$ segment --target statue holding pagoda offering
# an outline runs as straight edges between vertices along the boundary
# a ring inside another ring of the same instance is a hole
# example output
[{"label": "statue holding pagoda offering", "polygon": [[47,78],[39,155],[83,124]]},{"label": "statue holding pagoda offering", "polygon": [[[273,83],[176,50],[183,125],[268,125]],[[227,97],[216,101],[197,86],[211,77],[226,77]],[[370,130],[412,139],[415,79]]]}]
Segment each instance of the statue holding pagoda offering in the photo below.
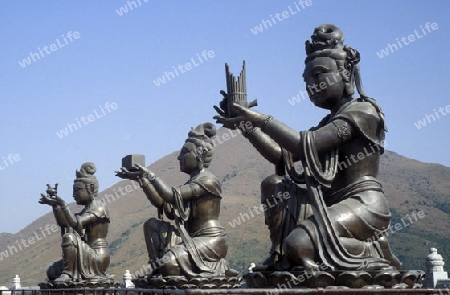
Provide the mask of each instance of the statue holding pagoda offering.
[{"label": "statue holding pagoda offering", "polygon": [[108,210],[98,202],[94,202],[94,198],[98,195],[99,184],[95,176],[96,168],[93,163],[83,163],[80,170],[76,172],[73,188],[73,196],[77,204],[84,206],[83,211],[73,214],[65,202],[57,194],[57,184],[53,189],[49,184],[46,194],[42,194],[39,203],[52,206],[53,211],[57,224],[61,227],[62,241],[62,259],[56,262],[47,270],[48,282],[40,285],[44,287],[80,287],[88,284],[108,287],[114,283],[112,277],[106,274],[110,261],[110,254],[106,239],[110,221]]}]

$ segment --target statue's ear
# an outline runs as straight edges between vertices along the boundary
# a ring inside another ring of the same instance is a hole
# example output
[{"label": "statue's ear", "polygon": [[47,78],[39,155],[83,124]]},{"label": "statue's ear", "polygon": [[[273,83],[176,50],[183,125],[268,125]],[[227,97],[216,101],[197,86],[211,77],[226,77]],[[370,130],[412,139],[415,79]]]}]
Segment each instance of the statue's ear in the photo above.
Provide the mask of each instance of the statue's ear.
[{"label": "statue's ear", "polygon": [[343,79],[344,83],[345,92],[347,96],[352,96],[354,93],[354,76],[353,71],[349,70],[345,70],[341,72],[340,73]]},{"label": "statue's ear", "polygon": [[202,170],[204,167],[204,163],[202,159],[198,158],[198,162],[197,167],[198,170]]},{"label": "statue's ear", "polygon": [[352,81],[348,81],[350,82],[344,82],[345,91],[348,96],[350,96],[354,94],[354,86]]},{"label": "statue's ear", "polygon": [[88,189],[91,194],[93,194],[95,191],[95,185],[91,183],[91,184],[88,185]]},{"label": "statue's ear", "polygon": [[204,160],[207,153],[207,150],[205,148],[201,147],[198,147],[196,148],[197,168],[200,170],[204,168]]},{"label": "statue's ear", "polygon": [[206,151],[208,150],[202,147],[197,147],[196,150],[196,154],[198,159],[202,161],[203,161],[208,151]]}]

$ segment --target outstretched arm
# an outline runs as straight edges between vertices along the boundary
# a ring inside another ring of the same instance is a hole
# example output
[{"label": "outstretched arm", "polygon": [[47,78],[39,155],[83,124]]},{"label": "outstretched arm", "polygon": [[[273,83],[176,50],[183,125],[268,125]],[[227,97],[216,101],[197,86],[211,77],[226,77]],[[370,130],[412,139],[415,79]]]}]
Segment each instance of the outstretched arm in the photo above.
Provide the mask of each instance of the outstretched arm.
[{"label": "outstretched arm", "polygon": [[150,182],[148,178],[149,173],[151,173],[147,168],[137,165],[135,170],[130,171],[123,167],[122,166],[121,171],[116,171],[116,176],[117,176],[123,179],[127,179],[137,181],[145,194],[147,198],[155,207],[160,208],[164,205],[164,201],[154,187]]},{"label": "outstretched arm", "polygon": [[65,204],[63,207],[62,205],[62,211],[70,227],[71,227],[78,231],[79,230],[96,221],[98,218],[95,214],[91,213],[84,213],[80,215],[75,216]]},{"label": "outstretched arm", "polygon": [[[154,188],[159,194],[163,200],[169,203],[175,203],[175,197],[173,187],[169,186],[162,180],[154,174],[148,174],[147,178]],[[189,200],[195,197],[202,195],[207,191],[199,185],[195,183],[189,183],[177,188],[183,200]]]},{"label": "outstretched arm", "polygon": [[[318,155],[332,150],[357,136],[358,132],[350,123],[342,119],[337,119],[311,132],[314,143],[314,147]],[[265,133],[282,146],[295,155],[302,158],[303,156],[302,140],[300,133],[292,131],[292,129],[283,123],[273,119],[263,127]]]},{"label": "outstretched arm", "polygon": [[[214,106],[214,110],[219,114],[213,117],[217,123],[223,124],[224,127],[230,129],[239,129],[242,133],[263,157],[274,165],[278,165],[282,156],[281,147],[268,136],[261,131],[259,127],[256,126],[249,120],[238,119],[243,116],[231,117],[228,111],[228,96],[223,90],[220,92],[223,96],[221,103],[220,101],[220,106]],[[256,101],[249,104],[249,108],[252,105],[256,105]]]},{"label": "outstretched arm", "polygon": [[[175,202],[173,187],[168,185],[145,167],[136,164],[137,171],[129,171],[123,167],[121,172],[117,172],[117,176],[124,178],[138,181],[143,189],[147,197],[154,206],[160,208],[164,205],[164,202],[173,203]],[[198,185],[193,183],[191,183],[183,186],[178,189],[183,199],[187,200],[204,193],[204,189]]]},{"label": "outstretched arm", "polygon": [[158,208],[160,208],[164,205],[164,201],[155,189],[155,188],[151,183],[147,177],[143,177],[145,178],[139,179],[139,181],[140,185],[151,204]]},{"label": "outstretched arm", "polygon": [[65,227],[69,226],[69,224],[66,220],[65,215],[62,211],[62,206],[61,206],[64,202],[58,197],[57,196],[53,197],[47,194],[41,194],[41,197],[39,201],[40,204],[44,204],[52,206],[53,212],[57,225],[61,227]]},{"label": "outstretched arm", "polygon": [[299,145],[301,141],[301,136],[299,132],[295,130],[281,122],[275,119],[271,116],[267,116],[259,123],[258,123],[261,127],[262,132],[263,132],[275,142],[287,150],[295,155],[299,155]]},{"label": "outstretched arm", "polygon": [[277,143],[266,134],[262,132],[260,128],[255,127],[249,131],[243,132],[244,137],[246,137],[249,141],[262,156],[271,163],[276,165],[280,162],[282,155],[281,148],[279,144]]},{"label": "outstretched arm", "polygon": [[[226,128],[232,128],[232,126],[246,126],[250,124],[252,128],[247,128],[247,130],[244,134],[263,156],[272,163],[277,164],[281,157],[281,146],[291,152],[295,151],[300,140],[300,134],[295,130],[276,120],[272,116],[268,116],[251,109],[243,107],[237,104],[232,105],[240,112],[238,116],[234,117],[224,117],[219,115],[214,117],[217,123],[223,124]],[[268,133],[266,129],[270,124],[272,129]]]},{"label": "outstretched arm", "polygon": [[[241,121],[250,122],[258,129],[258,128],[282,148],[284,148],[298,157],[303,158],[303,152],[301,134],[297,131],[270,116],[262,114],[256,111],[234,104],[234,107],[240,111],[240,115],[232,118],[227,118],[216,116],[216,122],[233,126],[237,124]],[[315,147],[318,154],[331,150],[336,147],[357,136],[357,132],[351,124],[342,119],[337,119],[313,131],[313,135]]]},{"label": "outstretched arm", "polygon": [[57,224],[62,227],[70,227],[76,230],[80,228],[84,228],[86,225],[96,221],[97,217],[92,213],[88,213],[76,216],[71,212],[64,200],[63,200],[58,196],[51,197],[47,195],[41,194],[41,198],[39,203],[51,205],[53,207],[53,211]]},{"label": "outstretched arm", "polygon": [[62,208],[59,206],[54,206],[53,209],[53,214],[54,214],[57,225],[61,227],[68,227],[69,225],[67,221],[63,212],[62,213]]}]

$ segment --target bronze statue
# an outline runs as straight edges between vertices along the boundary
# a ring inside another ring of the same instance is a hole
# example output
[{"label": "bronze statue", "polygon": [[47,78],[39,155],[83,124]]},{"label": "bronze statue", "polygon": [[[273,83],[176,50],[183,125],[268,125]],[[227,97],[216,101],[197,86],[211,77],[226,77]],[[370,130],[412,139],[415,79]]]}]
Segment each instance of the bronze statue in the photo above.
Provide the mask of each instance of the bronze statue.
[{"label": "bronze statue", "polygon": [[41,194],[40,204],[46,204],[53,207],[53,211],[57,224],[61,227],[63,259],[54,263],[47,271],[48,280],[51,286],[65,285],[96,284],[112,283],[113,279],[105,273],[110,263],[110,254],[106,240],[110,219],[109,214],[106,208],[93,200],[98,194],[99,185],[95,176],[96,168],[94,164],[89,162],[82,165],[80,171],[76,171],[76,176],[73,187],[73,197],[78,205],[84,205],[84,209],[80,212],[75,214],[72,213],[65,202],[57,194],[57,184],[52,188],[49,184],[45,194]]},{"label": "bronze statue", "polygon": [[[134,169],[124,167],[116,175],[122,178],[139,181],[141,187],[149,200],[158,210],[158,218],[151,218],[144,223],[144,234],[152,271],[148,276],[183,276],[189,278],[203,278],[224,277],[233,274],[225,258],[228,248],[225,230],[218,221],[222,195],[220,183],[214,175],[205,169],[210,165],[213,155],[213,143],[211,139],[216,133],[216,127],[211,123],[204,123],[189,132],[188,137],[179,154],[180,171],[189,174],[190,178],[184,185],[177,187],[171,187],[153,173],[141,165],[136,164]],[[175,226],[163,219],[175,220]]]},{"label": "bronze statue", "polygon": [[[253,270],[289,270],[300,267],[308,270],[346,270],[397,269],[401,263],[392,255],[387,240],[381,233],[388,228],[391,216],[381,185],[377,178],[380,156],[384,151],[383,147],[386,128],[383,113],[377,102],[363,93],[359,68],[360,55],[358,51],[343,44],[344,38],[342,31],[334,25],[324,24],[315,29],[310,41],[306,42],[306,64],[303,76],[310,99],[315,105],[331,111],[317,126],[305,131],[298,132],[272,117],[247,108],[241,104],[233,104],[238,115],[234,116],[226,109],[222,108],[214,118],[228,128],[244,127],[243,134],[264,158],[275,165],[275,174],[268,177],[261,183],[261,203],[278,204],[264,211],[272,244],[269,257]],[[304,170],[300,173],[295,169],[295,162],[300,162]],[[220,106],[227,105],[228,96],[225,93]],[[272,199],[286,194],[285,200],[276,202]],[[359,98],[354,97],[354,86],[360,94]]]}]

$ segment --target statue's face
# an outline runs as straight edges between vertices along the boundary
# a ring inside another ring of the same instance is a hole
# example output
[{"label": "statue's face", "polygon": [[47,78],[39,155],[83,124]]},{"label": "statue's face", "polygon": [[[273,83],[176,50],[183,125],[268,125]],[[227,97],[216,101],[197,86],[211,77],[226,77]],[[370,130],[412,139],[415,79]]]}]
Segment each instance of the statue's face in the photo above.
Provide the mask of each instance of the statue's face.
[{"label": "statue's face", "polygon": [[85,183],[81,181],[77,181],[74,183],[73,190],[73,197],[77,204],[79,205],[83,205],[88,204],[91,200],[91,193],[89,192]]},{"label": "statue's face", "polygon": [[195,144],[188,142],[186,142],[183,146],[177,159],[179,160],[180,166],[180,171],[185,173],[190,174],[196,170],[198,166],[198,162]]},{"label": "statue's face", "polygon": [[317,106],[326,109],[332,109],[343,96],[345,84],[338,70],[335,60],[329,57],[317,57],[306,64],[305,70],[303,75],[306,83],[306,89],[311,101]]}]

